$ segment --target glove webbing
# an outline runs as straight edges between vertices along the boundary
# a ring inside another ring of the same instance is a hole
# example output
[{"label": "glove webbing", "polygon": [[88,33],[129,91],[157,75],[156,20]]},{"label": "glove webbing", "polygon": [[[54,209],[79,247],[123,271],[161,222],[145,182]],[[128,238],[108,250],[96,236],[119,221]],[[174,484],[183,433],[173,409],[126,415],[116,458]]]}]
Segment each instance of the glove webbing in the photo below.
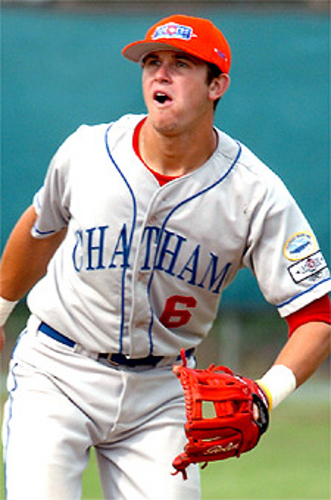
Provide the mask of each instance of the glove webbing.
[{"label": "glove webbing", "polygon": [[[181,352],[183,365],[174,366],[173,371],[181,381],[184,391],[187,419],[185,430],[188,441],[184,448],[185,451],[174,460],[173,465],[176,469],[175,475],[180,471],[186,480],[186,467],[192,463],[205,462],[204,468],[211,461],[224,459],[234,456],[239,457],[242,452],[247,451],[256,445],[262,432],[266,430],[268,423],[268,412],[258,394],[259,387],[253,381],[236,376],[228,367],[211,365],[207,370],[188,369],[185,354]],[[216,416],[212,418],[203,417],[203,403],[207,401],[213,403]],[[257,422],[253,417],[253,402],[258,404],[259,409],[263,416]]]}]

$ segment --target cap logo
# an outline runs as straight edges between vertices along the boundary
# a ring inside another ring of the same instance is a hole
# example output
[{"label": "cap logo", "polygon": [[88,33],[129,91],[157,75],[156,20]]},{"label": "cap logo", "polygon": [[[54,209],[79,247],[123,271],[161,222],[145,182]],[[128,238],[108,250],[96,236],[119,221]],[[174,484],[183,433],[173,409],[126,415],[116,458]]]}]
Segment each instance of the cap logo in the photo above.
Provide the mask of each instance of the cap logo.
[{"label": "cap logo", "polygon": [[193,37],[198,36],[193,33],[193,29],[189,26],[181,25],[171,22],[173,23],[168,23],[157,27],[152,35],[152,39],[155,40],[162,38],[175,39],[189,40]]},{"label": "cap logo", "polygon": [[214,50],[222,59],[226,61],[227,59],[226,55],[218,49],[216,47]]}]

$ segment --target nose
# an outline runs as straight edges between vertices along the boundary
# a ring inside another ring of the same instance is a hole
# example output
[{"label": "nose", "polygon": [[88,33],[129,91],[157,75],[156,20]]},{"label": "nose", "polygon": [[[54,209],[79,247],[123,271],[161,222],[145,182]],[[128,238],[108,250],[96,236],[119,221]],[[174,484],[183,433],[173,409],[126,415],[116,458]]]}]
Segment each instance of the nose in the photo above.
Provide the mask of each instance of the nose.
[{"label": "nose", "polygon": [[170,81],[171,77],[170,74],[170,70],[169,65],[168,65],[164,62],[159,65],[155,74],[155,76],[156,80],[164,82],[166,81]]}]

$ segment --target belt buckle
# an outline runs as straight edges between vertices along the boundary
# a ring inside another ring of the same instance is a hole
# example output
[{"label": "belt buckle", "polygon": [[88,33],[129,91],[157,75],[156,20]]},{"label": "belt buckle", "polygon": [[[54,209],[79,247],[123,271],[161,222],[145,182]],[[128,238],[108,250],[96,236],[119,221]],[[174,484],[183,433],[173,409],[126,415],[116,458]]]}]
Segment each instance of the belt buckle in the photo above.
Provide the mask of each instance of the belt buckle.
[{"label": "belt buckle", "polygon": [[119,366],[120,364],[112,359],[113,357],[113,353],[109,353],[107,357],[107,359],[106,357],[108,363],[114,366]]}]

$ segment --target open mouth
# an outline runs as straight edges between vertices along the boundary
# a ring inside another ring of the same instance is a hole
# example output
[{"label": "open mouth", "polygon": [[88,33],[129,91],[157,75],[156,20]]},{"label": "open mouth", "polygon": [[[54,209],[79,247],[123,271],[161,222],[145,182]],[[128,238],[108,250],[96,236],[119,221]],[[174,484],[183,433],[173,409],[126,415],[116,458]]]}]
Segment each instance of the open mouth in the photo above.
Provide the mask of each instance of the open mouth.
[{"label": "open mouth", "polygon": [[171,102],[172,99],[166,94],[162,92],[155,92],[154,96],[154,100],[161,105],[166,103],[167,102]]}]

